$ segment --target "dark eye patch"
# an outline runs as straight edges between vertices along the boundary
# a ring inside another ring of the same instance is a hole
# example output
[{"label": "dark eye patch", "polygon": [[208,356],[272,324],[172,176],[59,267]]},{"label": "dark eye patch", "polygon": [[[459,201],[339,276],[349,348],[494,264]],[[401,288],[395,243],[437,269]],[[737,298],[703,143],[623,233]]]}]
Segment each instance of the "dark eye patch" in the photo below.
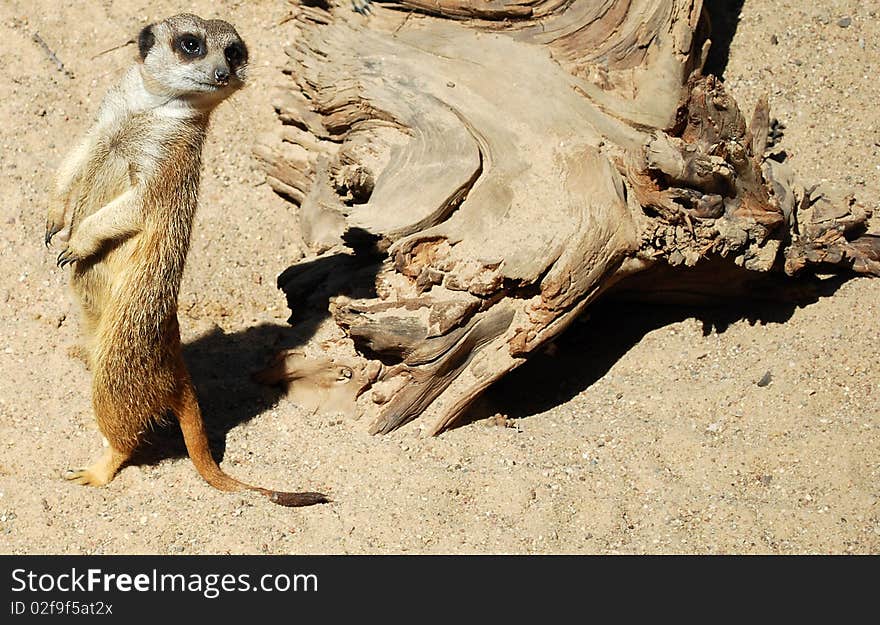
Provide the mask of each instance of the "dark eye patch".
[{"label": "dark eye patch", "polygon": [[203,40],[198,36],[191,34],[182,34],[175,39],[175,48],[181,52],[186,58],[197,58],[205,56],[206,52],[206,47]]},{"label": "dark eye patch", "polygon": [[139,52],[142,60],[145,60],[149,52],[155,43],[155,36],[152,29],[154,25],[150,24],[143,28],[139,34],[138,41]]},{"label": "dark eye patch", "polygon": [[239,66],[247,60],[247,50],[241,44],[233,43],[225,48],[224,53],[226,60],[232,68]]}]

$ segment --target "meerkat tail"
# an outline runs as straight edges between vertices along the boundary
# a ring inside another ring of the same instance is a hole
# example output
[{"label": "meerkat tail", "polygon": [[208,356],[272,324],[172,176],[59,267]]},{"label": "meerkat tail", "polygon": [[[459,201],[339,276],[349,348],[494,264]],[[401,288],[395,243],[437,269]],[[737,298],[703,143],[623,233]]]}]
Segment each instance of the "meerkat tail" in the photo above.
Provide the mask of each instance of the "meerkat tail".
[{"label": "meerkat tail", "polygon": [[276,491],[246,484],[226,474],[215,461],[210,451],[207,434],[192,384],[187,380],[182,385],[183,387],[179,395],[179,404],[174,411],[177,416],[182,431],[187,452],[200,475],[212,486],[223,491],[232,491],[249,490],[256,491],[266,496],[274,503],[288,507],[300,507],[330,502],[324,494],[315,492],[290,492]]}]

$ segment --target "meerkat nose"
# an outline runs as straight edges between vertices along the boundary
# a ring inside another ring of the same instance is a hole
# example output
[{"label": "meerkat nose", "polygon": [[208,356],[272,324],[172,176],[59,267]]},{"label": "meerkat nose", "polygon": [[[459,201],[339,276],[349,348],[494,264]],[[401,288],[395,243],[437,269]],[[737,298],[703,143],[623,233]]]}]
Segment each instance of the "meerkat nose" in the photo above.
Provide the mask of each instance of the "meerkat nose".
[{"label": "meerkat nose", "polygon": [[215,79],[217,83],[223,84],[227,83],[230,75],[229,71],[224,68],[216,68],[214,72]]}]

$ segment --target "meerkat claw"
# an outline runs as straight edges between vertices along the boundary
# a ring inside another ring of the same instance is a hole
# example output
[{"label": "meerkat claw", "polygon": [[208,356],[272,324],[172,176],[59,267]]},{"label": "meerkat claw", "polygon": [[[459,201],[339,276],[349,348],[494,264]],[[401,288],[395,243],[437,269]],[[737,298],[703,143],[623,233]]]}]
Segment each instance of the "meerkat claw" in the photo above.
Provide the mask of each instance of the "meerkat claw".
[{"label": "meerkat claw", "polygon": [[49,223],[51,224],[47,224],[45,234],[45,245],[48,249],[53,237],[62,229],[56,225]]},{"label": "meerkat claw", "polygon": [[74,470],[67,470],[63,475],[64,479],[79,485],[86,486],[98,487],[106,485],[113,477],[115,470],[107,470],[107,467],[102,466],[98,467],[82,468]]},{"label": "meerkat claw", "polygon": [[73,482],[80,485],[94,485],[90,472],[85,468],[78,469],[70,469],[64,472],[63,477],[65,480]]},{"label": "meerkat claw", "polygon": [[77,258],[68,248],[61,251],[57,258],[56,263],[58,267],[62,268],[68,264],[76,262]]}]

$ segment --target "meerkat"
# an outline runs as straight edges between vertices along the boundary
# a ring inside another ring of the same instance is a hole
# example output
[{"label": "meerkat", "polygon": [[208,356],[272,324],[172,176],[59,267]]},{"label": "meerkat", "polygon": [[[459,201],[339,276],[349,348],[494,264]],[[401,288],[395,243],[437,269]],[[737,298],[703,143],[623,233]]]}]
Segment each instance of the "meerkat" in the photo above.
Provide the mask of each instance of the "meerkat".
[{"label": "meerkat", "polygon": [[201,153],[211,113],[217,105],[244,85],[249,50],[232,25],[222,20],[207,20],[185,13],[145,27],[138,36],[138,61],[105,97],[92,128],[59,169],[54,201],[47,218],[45,245],[54,239],[65,244],[56,261],[60,268],[71,264],[71,287],[80,306],[87,358],[93,375],[93,406],[97,423],[108,444],[103,456],[88,468],[65,472],[65,478],[82,485],[105,486],[130,458],[148,430],[171,413],[178,419],[189,455],[199,473],[211,485],[223,491],[255,490],[284,506],[301,506],[327,502],[324,494],[279,492],[245,484],[224,473],[212,456],[193,384],[182,356],[177,311],[179,289],[189,247],[200,177]]}]

